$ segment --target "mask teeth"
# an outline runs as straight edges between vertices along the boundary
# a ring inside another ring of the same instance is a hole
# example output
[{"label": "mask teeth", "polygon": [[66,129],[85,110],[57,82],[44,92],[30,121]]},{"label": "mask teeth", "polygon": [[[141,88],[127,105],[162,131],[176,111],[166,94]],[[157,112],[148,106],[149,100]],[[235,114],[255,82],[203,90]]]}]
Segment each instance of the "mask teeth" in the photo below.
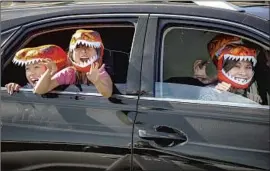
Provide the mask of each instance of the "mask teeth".
[{"label": "mask teeth", "polygon": [[88,46],[86,47],[100,48],[101,44],[100,42],[90,42],[83,40],[79,40],[75,43],[77,44],[73,47],[75,47],[79,45]]},{"label": "mask teeth", "polygon": [[14,64],[19,65],[17,66],[22,66],[30,64],[32,64],[42,61],[42,59],[40,58],[36,59],[34,59],[25,61],[14,59],[12,60]]},{"label": "mask teeth", "polygon": [[254,68],[256,65],[257,61],[255,57],[251,56],[236,56],[228,54],[225,54],[224,57],[225,60],[235,60],[248,61],[252,62]]}]

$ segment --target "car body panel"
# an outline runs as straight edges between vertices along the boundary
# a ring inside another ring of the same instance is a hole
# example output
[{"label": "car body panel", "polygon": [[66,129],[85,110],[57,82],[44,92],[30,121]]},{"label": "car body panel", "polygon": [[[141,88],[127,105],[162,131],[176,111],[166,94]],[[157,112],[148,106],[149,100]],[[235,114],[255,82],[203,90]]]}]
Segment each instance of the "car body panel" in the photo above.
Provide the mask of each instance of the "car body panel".
[{"label": "car body panel", "polygon": [[[148,161],[164,161],[166,156],[174,157],[168,161],[183,160],[183,156],[189,156],[193,159],[198,158],[205,158],[205,163],[196,165],[196,169],[208,166],[207,170],[225,170],[216,167],[216,163],[229,162],[265,169],[270,169],[268,160],[270,156],[269,141],[269,109],[265,108],[227,105],[216,103],[207,104],[185,99],[178,100],[160,97],[155,97],[155,80],[158,73],[158,57],[160,43],[158,38],[161,33],[161,25],[168,21],[179,24],[208,26],[229,32],[230,31],[260,43],[266,47],[269,40],[269,19],[263,15],[253,16],[253,12],[249,13],[189,5],[183,5],[176,3],[131,3],[85,4],[68,3],[64,5],[58,5],[40,8],[39,7],[1,10],[2,19],[1,24],[2,29],[1,38],[6,39],[1,45],[4,57],[10,57],[14,55],[18,43],[23,39],[27,32],[34,31],[38,28],[60,25],[59,23],[85,23],[92,20],[103,21],[108,18],[115,21],[120,18],[139,18],[136,28],[127,77],[126,89],[127,95],[115,95],[107,100],[97,93],[88,93],[56,92],[57,98],[44,98],[34,95],[29,91],[21,92],[12,96],[8,95],[5,88],[1,88],[2,132],[2,142],[12,141],[50,142],[57,142],[75,144],[83,144],[83,146],[91,146],[89,151],[97,153],[98,149],[108,154],[108,148],[121,156],[114,157],[125,163],[122,157],[131,154],[130,163],[124,166],[136,168],[140,166],[139,157],[152,156]],[[154,133],[155,126],[165,126],[182,132],[187,138],[186,142],[166,147],[152,141],[143,139],[139,134],[139,130]],[[2,67],[9,62],[7,58],[2,58]],[[108,166],[119,160],[110,160]],[[263,13],[270,10],[265,8]],[[47,146],[40,146],[41,150]],[[230,171],[234,168],[226,168]]]},{"label": "car body panel", "polygon": [[[159,80],[159,68],[162,67],[160,55],[162,48],[160,41],[162,40],[163,23],[169,23],[176,27],[194,29],[200,28],[201,29],[207,28],[202,21],[205,19],[201,18],[190,20],[191,18],[179,15],[162,15],[150,14],[148,25],[148,33],[145,41],[144,55],[141,81],[141,92],[144,93],[140,96],[138,112],[135,123],[135,138],[134,143],[139,142],[143,144],[148,144],[153,147],[182,154],[191,154],[198,156],[255,166],[264,169],[269,169],[270,167],[268,160],[270,156],[269,139],[269,106],[244,104],[245,97],[239,97],[238,103],[214,102],[201,101],[196,99],[197,95],[201,88],[194,86],[177,84],[155,83],[155,80]],[[156,129],[160,125],[180,131],[186,134],[188,140],[183,143],[162,146],[167,143],[158,144],[153,140],[142,139],[140,135],[140,131],[149,131],[153,135],[158,136]],[[234,33],[246,37],[254,33],[253,40],[262,40],[265,44],[268,38],[266,34],[259,34],[256,30],[250,29],[248,34],[243,34],[244,31],[237,25],[233,26],[223,23],[223,26],[214,26],[224,32],[230,33],[230,29],[234,29]],[[219,21],[208,21],[207,26]],[[178,53],[179,58],[188,59]],[[171,92],[171,94],[166,94],[166,92]],[[182,97],[177,99],[174,97]],[[163,94],[158,92],[163,91]]]}]

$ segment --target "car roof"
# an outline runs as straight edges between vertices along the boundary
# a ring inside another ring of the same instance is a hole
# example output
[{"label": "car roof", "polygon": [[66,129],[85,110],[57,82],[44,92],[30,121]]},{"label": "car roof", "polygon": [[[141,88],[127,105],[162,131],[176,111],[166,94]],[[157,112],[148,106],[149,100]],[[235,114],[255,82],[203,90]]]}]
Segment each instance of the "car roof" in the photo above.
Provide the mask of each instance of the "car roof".
[{"label": "car roof", "polygon": [[2,31],[20,25],[28,23],[34,20],[39,20],[44,18],[55,17],[66,15],[71,15],[103,13],[106,11],[106,13],[160,13],[164,14],[187,15],[192,15],[211,18],[215,18],[234,22],[241,23],[254,27],[266,33],[269,33],[269,29],[268,25],[269,19],[269,6],[256,6],[240,7],[247,11],[243,12],[236,11],[211,7],[200,6],[194,3],[186,2],[179,3],[169,2],[129,2],[131,3],[117,2],[102,3],[98,2],[97,3],[77,2],[63,2],[61,3],[39,7],[40,6],[24,7],[18,7],[10,9],[8,8],[2,9],[1,12]]}]

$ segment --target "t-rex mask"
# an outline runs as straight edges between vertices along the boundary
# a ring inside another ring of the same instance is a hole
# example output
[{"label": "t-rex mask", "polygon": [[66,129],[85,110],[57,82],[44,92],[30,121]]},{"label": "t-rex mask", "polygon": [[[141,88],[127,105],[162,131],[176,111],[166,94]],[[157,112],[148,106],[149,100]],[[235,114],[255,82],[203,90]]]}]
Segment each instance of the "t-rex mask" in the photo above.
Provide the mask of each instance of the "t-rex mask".
[{"label": "t-rex mask", "polygon": [[71,39],[69,49],[71,53],[72,53],[75,48],[79,45],[83,45],[89,47],[95,48],[97,52],[97,55],[95,56],[89,57],[89,59],[85,62],[76,63],[73,59],[70,59],[70,62],[71,60],[73,66],[79,71],[84,72],[89,72],[91,66],[94,62],[98,62],[100,67],[102,63],[102,61],[104,50],[104,46],[102,42],[102,40],[99,33],[95,31],[91,30],[85,30],[79,29],[81,30],[77,30],[73,35]]},{"label": "t-rex mask", "polygon": [[37,62],[43,61],[46,59],[51,59],[54,63],[55,61],[58,70],[63,69],[66,65],[67,59],[67,55],[64,51],[63,49],[58,46],[50,44],[49,45],[45,45],[31,48],[25,48],[18,51],[13,59],[13,63],[17,64],[22,66],[25,65]]},{"label": "t-rex mask", "polygon": [[224,68],[224,64],[226,60],[228,60],[243,61],[241,60],[249,61],[253,64],[253,68],[255,66],[257,62],[256,58],[257,54],[255,49],[245,47],[242,42],[241,38],[236,37],[227,35],[219,35],[212,39],[211,41],[208,45],[208,50],[213,61],[217,68],[217,77],[219,81],[223,81],[227,83],[231,84],[232,87],[240,89],[244,89],[248,88],[249,85],[252,79],[253,78],[247,79],[249,80],[241,79],[237,79],[225,72]]}]

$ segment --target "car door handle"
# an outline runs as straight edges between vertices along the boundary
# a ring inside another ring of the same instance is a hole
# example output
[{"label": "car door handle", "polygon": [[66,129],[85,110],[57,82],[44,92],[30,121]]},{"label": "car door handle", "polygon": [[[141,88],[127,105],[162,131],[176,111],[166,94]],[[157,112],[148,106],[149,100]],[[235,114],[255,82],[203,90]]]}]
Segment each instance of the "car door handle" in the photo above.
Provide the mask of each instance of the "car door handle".
[{"label": "car door handle", "polygon": [[[174,144],[174,145],[179,144],[181,144],[187,142],[188,139],[186,134],[181,131],[176,130],[172,128],[164,126],[159,126],[152,130],[140,129],[138,131],[140,139],[141,138],[147,140],[153,141],[157,144],[162,146],[166,146]],[[163,129],[166,128],[168,129]]]},{"label": "car door handle", "polygon": [[186,136],[182,136],[178,134],[174,133],[168,133],[158,132],[142,130],[139,130],[139,137],[146,140],[150,140],[163,139],[171,140],[184,141],[187,139]]}]

